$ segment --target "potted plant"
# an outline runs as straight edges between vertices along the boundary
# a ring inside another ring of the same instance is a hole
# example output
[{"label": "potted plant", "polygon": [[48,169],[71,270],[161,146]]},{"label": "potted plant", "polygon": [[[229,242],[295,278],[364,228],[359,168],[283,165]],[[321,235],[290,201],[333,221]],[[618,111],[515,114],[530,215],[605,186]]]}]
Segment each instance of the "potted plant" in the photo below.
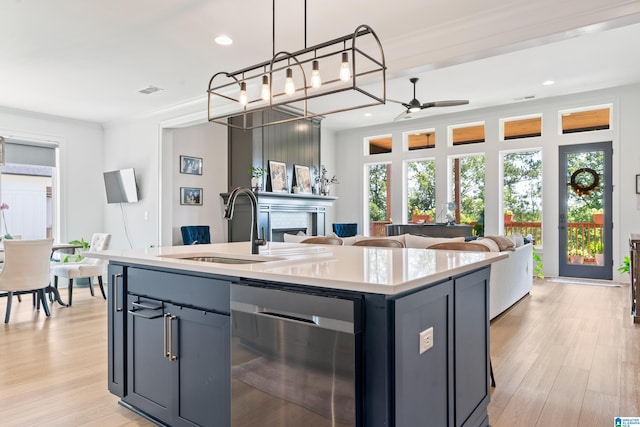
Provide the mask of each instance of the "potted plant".
[{"label": "potted plant", "polygon": [[541,255],[536,251],[536,248],[533,244],[532,247],[533,267],[534,277],[536,277],[542,279],[545,277],[542,271],[543,267],[543,264]]},{"label": "potted plant", "polygon": [[510,225],[513,219],[513,212],[510,210],[504,210],[504,225]]},{"label": "potted plant", "polygon": [[569,250],[568,254],[569,258],[569,262],[573,264],[583,264],[584,262],[585,251],[581,249],[573,247]]},{"label": "potted plant", "polygon": [[411,215],[411,219],[412,223],[428,223],[432,221],[432,217],[433,209],[429,211],[422,210],[417,207],[413,207]]},{"label": "potted plant", "polygon": [[249,169],[249,173],[251,176],[251,187],[254,192],[259,192],[262,188],[262,179],[268,172],[266,168],[258,166],[258,167],[251,166]]},{"label": "potted plant", "polygon": [[603,224],[603,219],[604,215],[603,210],[602,208],[598,209],[592,209],[591,212],[593,218],[593,222],[596,224]]},{"label": "potted plant", "polygon": [[630,258],[629,256],[625,256],[623,259],[623,263],[617,268],[617,270],[620,274],[629,273],[630,273]]},{"label": "potted plant", "polygon": [[590,245],[589,250],[590,248],[590,253],[594,255],[595,259],[597,265],[601,266],[605,264],[604,263],[603,244],[601,240],[591,241]]}]

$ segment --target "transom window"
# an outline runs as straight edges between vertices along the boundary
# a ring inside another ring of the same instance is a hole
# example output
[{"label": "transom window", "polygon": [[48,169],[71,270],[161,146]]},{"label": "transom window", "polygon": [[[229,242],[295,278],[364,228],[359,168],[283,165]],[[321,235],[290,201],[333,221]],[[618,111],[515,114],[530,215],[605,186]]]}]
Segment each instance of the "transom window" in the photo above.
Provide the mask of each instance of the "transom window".
[{"label": "transom window", "polygon": [[479,143],[485,142],[485,126],[484,121],[480,123],[476,123],[452,126],[449,127],[451,145],[455,146],[460,145]]},{"label": "transom window", "polygon": [[593,107],[588,109],[576,110],[572,111],[566,110],[560,112],[561,116],[561,128],[562,134],[593,131],[610,129],[610,124],[611,108],[607,106],[605,107]]},{"label": "transom window", "polygon": [[502,135],[502,140],[509,140],[525,138],[538,137],[542,135],[542,116],[536,116],[534,117],[529,117],[506,119],[501,119],[502,125],[501,131]]},{"label": "transom window", "polygon": [[366,154],[371,155],[387,153],[392,153],[392,135],[383,135],[381,136],[371,137],[365,139],[366,147]]},{"label": "transom window", "polygon": [[435,129],[428,129],[430,130],[413,131],[404,133],[405,145],[408,151],[418,150],[431,148],[435,148]]}]

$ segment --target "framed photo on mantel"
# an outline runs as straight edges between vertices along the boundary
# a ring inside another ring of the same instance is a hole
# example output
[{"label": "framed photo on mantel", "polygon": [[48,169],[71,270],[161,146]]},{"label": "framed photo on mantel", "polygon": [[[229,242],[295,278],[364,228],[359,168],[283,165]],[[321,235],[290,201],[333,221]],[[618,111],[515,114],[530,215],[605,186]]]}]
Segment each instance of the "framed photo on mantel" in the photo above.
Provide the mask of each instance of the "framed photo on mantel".
[{"label": "framed photo on mantel", "polygon": [[286,172],[286,164],[281,162],[269,160],[269,169],[271,184],[271,192],[282,192],[289,193],[288,184]]},{"label": "framed photo on mantel", "polygon": [[310,170],[308,166],[294,165],[295,184],[298,188],[300,193],[312,193],[311,185]]}]

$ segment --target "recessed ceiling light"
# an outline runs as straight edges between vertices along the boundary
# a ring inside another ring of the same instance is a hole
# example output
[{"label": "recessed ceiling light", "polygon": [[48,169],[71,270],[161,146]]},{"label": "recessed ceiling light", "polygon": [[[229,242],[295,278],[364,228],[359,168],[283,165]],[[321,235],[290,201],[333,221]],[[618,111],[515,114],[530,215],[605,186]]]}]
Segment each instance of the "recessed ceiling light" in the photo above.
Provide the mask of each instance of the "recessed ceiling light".
[{"label": "recessed ceiling light", "polygon": [[364,116],[367,117],[371,117],[372,115],[372,113],[365,113]]},{"label": "recessed ceiling light", "polygon": [[219,36],[214,39],[217,44],[226,46],[227,45],[231,45],[233,42],[233,40],[229,37],[225,35],[220,35],[222,36]]},{"label": "recessed ceiling light", "polygon": [[547,80],[543,82],[543,85],[548,86],[552,85],[556,82],[552,80]]}]

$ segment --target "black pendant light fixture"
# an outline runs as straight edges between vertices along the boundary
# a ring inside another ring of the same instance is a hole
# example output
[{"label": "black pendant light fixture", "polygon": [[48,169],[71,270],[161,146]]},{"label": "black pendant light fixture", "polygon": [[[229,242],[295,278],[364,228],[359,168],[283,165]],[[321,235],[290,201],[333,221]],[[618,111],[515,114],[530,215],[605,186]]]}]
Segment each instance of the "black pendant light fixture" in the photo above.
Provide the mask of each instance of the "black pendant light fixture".
[{"label": "black pendant light fixture", "polygon": [[[305,119],[382,104],[386,103],[386,68],[383,48],[375,32],[367,25],[359,25],[353,33],[309,47],[307,47],[307,4],[304,0],[304,49],[292,53],[284,51],[275,52],[275,0],[272,0],[272,53],[272,59],[232,72],[217,72],[210,78],[208,90],[208,121],[240,129],[249,129]],[[275,119],[270,123],[265,115],[265,120],[246,120],[249,114],[274,108],[292,113],[285,119]],[[244,120],[228,120],[242,115]],[[363,83],[367,83],[367,90],[362,87]]]}]

